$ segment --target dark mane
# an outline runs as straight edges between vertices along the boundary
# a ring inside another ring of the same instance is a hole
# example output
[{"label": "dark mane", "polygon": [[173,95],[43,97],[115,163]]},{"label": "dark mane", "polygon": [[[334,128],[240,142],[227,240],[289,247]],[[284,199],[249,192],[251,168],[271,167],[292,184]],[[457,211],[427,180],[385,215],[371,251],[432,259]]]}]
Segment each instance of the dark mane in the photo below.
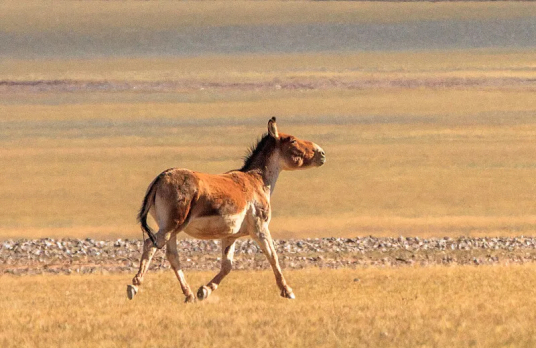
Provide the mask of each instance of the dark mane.
[{"label": "dark mane", "polygon": [[244,172],[251,169],[255,166],[257,160],[259,155],[263,153],[269,146],[274,144],[274,138],[267,133],[265,133],[257,142],[256,144],[250,147],[247,154],[244,158],[244,163],[242,168],[238,170]]}]

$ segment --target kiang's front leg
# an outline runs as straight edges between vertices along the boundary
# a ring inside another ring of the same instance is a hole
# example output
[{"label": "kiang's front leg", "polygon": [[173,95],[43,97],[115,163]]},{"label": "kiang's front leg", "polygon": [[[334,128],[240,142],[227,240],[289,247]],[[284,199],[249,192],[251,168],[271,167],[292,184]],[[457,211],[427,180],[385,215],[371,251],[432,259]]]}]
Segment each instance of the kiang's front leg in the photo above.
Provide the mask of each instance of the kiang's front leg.
[{"label": "kiang's front leg", "polygon": [[221,281],[232,271],[232,265],[234,254],[236,237],[230,237],[230,238],[222,239],[222,259],[220,272],[205,286],[201,286],[197,292],[197,296],[199,300],[203,300],[207,298],[215,290],[216,290]]},{"label": "kiang's front leg", "polygon": [[278,258],[269,229],[267,223],[262,223],[264,224],[259,224],[257,228],[250,233],[251,237],[257,242],[263,251],[267,258],[273,270],[276,280],[277,285],[281,292],[281,296],[290,299],[294,299],[295,296],[291,288],[287,284],[279,264]]}]

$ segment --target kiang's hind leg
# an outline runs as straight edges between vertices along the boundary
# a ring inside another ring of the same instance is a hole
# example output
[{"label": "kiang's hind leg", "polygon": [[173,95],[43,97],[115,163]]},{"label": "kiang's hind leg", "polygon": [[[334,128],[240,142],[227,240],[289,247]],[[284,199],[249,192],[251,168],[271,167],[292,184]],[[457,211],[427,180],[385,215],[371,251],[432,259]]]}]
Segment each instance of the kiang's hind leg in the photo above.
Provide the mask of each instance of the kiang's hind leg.
[{"label": "kiang's hind leg", "polygon": [[138,291],[138,286],[142,285],[143,279],[145,274],[149,268],[150,263],[157,249],[148,237],[144,242],[143,247],[143,251],[142,256],[140,262],[139,270],[132,280],[132,285],[127,285],[127,295],[130,300],[136,295]]},{"label": "kiang's hind leg", "polygon": [[[177,266],[177,272],[179,272],[178,257],[175,257],[176,251],[176,233],[182,230],[187,222],[187,218],[189,213],[192,200],[191,192],[177,189],[174,185],[161,186],[155,195],[154,205],[150,208],[150,213],[157,223],[159,227],[159,231],[155,235],[156,247],[150,239],[145,240],[139,271],[133,279],[132,284],[127,286],[127,294],[130,300],[135,296],[138,291],[138,286],[143,282],[143,278],[149,267],[152,258],[156,250],[162,248],[166,243],[171,251],[165,252],[173,266]],[[182,285],[181,276],[182,272],[177,274]],[[168,243],[173,238],[174,243]]]},{"label": "kiang's hind leg", "polygon": [[222,239],[222,259],[220,272],[205,286],[201,286],[198,291],[197,296],[199,300],[203,300],[207,298],[215,290],[216,290],[221,281],[232,271],[232,265],[234,254],[236,237],[229,238]]},{"label": "kiang's hind leg", "polygon": [[166,250],[166,256],[176,276],[179,281],[182,291],[185,296],[185,302],[195,302],[195,297],[188,284],[186,281],[184,274],[180,266],[179,253],[178,255],[177,244],[176,233],[173,233],[170,239],[167,243]]},{"label": "kiang's hind leg", "polygon": [[[158,243],[158,248],[154,246],[154,245],[150,238],[148,238],[144,241],[143,248],[142,256],[140,262],[139,270],[132,280],[132,285],[127,285],[127,295],[130,300],[138,293],[138,287],[142,284],[145,274],[148,270],[152,259],[155,253],[158,249],[162,248],[165,243],[170,239],[171,235],[170,231],[174,231],[175,225],[166,221],[160,220],[159,226],[160,224],[164,228],[160,228],[156,236]],[[154,210],[152,214],[154,217]]]}]

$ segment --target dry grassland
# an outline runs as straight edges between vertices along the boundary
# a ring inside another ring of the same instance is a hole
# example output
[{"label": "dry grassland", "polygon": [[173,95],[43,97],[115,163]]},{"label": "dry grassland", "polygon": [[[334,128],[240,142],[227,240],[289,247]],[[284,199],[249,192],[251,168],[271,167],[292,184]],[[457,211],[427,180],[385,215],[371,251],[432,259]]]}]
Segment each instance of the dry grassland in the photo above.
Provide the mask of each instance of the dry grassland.
[{"label": "dry grassland", "polygon": [[[127,300],[124,291],[130,277],[125,275],[2,277],[2,295],[0,299],[0,346],[5,347],[62,347],[83,345],[90,347],[171,347],[175,346],[204,347],[250,347],[253,341],[256,347],[529,347],[535,346],[534,320],[536,265],[521,266],[445,267],[382,269],[376,268],[332,271],[315,269],[285,272],[297,295],[297,301],[279,299],[271,272],[233,272],[207,302],[185,305],[178,283],[171,272],[148,275],[145,289],[131,302]],[[211,278],[211,273],[188,273],[188,280],[195,287]]]},{"label": "dry grassland", "polygon": [[532,78],[534,74],[534,52],[525,50],[509,51],[502,49],[405,52],[314,53],[294,54],[256,54],[224,56],[204,56],[192,58],[130,58],[58,59],[30,60],[4,59],[0,68],[0,75],[3,80],[16,81],[67,80],[99,81],[106,80],[162,81],[189,80],[216,82],[226,82],[273,81],[273,79],[320,78],[344,79],[348,80],[363,79],[391,80],[399,78],[435,78],[439,79],[454,78],[464,79],[473,78]]},{"label": "dry grassland", "polygon": [[[274,216],[272,227],[277,237],[351,236],[368,234],[437,236],[466,234],[479,235],[510,235],[533,234],[536,228],[536,207],[534,203],[536,150],[534,145],[536,102],[532,88],[506,87],[383,88],[350,90],[284,90],[262,91],[216,90],[158,93],[115,92],[85,93],[3,93],[0,108],[4,124],[0,138],[3,169],[0,175],[4,193],[1,197],[2,238],[57,236],[138,237],[134,216],[147,185],[159,171],[175,166],[216,173],[239,167],[246,149],[264,130],[267,117],[278,115],[281,130],[321,144],[328,153],[328,164],[320,169],[281,175],[274,197]],[[532,76],[534,72],[527,53],[505,54],[476,51],[462,53],[441,65],[440,53],[431,61],[428,53],[385,53],[381,62],[371,53],[367,64],[355,63],[381,75],[382,66],[391,72],[399,70],[395,62],[406,62],[405,76],[451,72],[460,76],[474,68],[470,55],[494,62],[482,73],[492,75],[499,71]],[[286,56],[271,57],[277,71],[293,71],[298,64],[299,58],[290,59],[288,70],[283,67]],[[250,57],[250,64],[241,73],[257,72],[261,76],[269,70],[262,62],[254,66],[255,57]],[[117,76],[135,76],[128,66],[117,65]],[[332,66],[330,70],[344,74],[347,68],[342,57],[340,70]],[[411,57],[428,62],[423,69]],[[157,80],[158,73],[149,73],[148,78]],[[225,76],[223,67],[214,76]],[[237,57],[236,66],[245,58]],[[314,59],[306,55],[303,60]]]},{"label": "dry grassland", "polygon": [[[239,167],[248,146],[264,132],[267,118],[278,115],[281,130],[318,143],[327,151],[328,164],[320,169],[282,175],[274,195],[272,228],[277,238],[366,235],[395,236],[516,235],[536,233],[535,185],[536,169],[536,114],[534,50],[483,49],[454,51],[327,53],[209,56],[186,58],[37,59],[33,60],[4,59],[0,67],[0,189],[0,239],[24,237],[140,237],[134,218],[148,183],[162,170],[176,166],[215,174]],[[201,3],[197,6],[187,3],[104,2],[96,6],[88,1],[56,4],[7,2],[0,5],[0,20],[5,32],[17,34],[71,31],[94,38],[96,29],[164,31],[172,25],[195,26],[308,23],[382,23],[386,21],[461,20],[508,19],[534,16],[535,7],[527,3],[414,3],[410,4],[330,3]],[[43,81],[83,83],[108,81],[112,88],[99,91],[41,89],[30,84]],[[173,88],[161,91],[113,90],[113,83],[153,83],[157,85],[167,82],[200,83],[204,88]],[[355,88],[341,88],[332,82],[355,83]],[[278,83],[296,83],[297,88],[277,88]],[[302,82],[319,84],[319,88],[300,87]],[[466,81],[485,81],[480,86]],[[252,82],[260,88],[246,88]],[[24,83],[14,87],[8,83]]]}]

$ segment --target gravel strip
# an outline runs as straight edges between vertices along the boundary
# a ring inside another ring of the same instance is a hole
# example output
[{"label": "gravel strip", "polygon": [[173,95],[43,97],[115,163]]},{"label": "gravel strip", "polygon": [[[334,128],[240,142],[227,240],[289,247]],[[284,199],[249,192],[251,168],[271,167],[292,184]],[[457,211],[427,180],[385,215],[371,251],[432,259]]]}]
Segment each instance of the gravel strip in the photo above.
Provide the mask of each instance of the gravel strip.
[{"label": "gravel strip", "polygon": [[[379,238],[370,236],[353,238],[329,238],[274,241],[282,267],[294,269],[309,267],[316,267],[333,269],[348,267],[420,265],[493,264],[518,264],[536,261],[536,238],[532,237],[433,238],[423,239],[417,237]],[[23,275],[30,274],[112,273],[122,272],[135,273],[138,267],[142,248],[142,240],[128,240],[58,239],[28,239],[0,241],[0,275],[5,274]],[[187,240],[179,240],[179,252],[182,265],[185,270],[219,270],[221,258],[220,241]],[[249,239],[237,240],[233,269],[267,269],[269,265],[257,244]],[[163,252],[158,252],[153,259],[151,270],[169,269],[170,267]]]},{"label": "gravel strip", "polygon": [[453,77],[438,78],[434,77],[426,78],[396,78],[388,79],[370,78],[366,79],[346,78],[295,78],[277,79],[260,81],[238,82],[204,81],[189,79],[179,80],[149,81],[102,80],[98,81],[82,80],[32,80],[22,81],[0,80],[0,92],[5,93],[77,92],[124,92],[128,91],[143,92],[166,92],[212,90],[242,90],[246,91],[285,90],[310,90],[343,89],[349,90],[377,88],[457,88],[480,87],[501,87],[505,86],[531,88],[536,87],[536,80],[528,78],[508,77],[467,78]]}]

